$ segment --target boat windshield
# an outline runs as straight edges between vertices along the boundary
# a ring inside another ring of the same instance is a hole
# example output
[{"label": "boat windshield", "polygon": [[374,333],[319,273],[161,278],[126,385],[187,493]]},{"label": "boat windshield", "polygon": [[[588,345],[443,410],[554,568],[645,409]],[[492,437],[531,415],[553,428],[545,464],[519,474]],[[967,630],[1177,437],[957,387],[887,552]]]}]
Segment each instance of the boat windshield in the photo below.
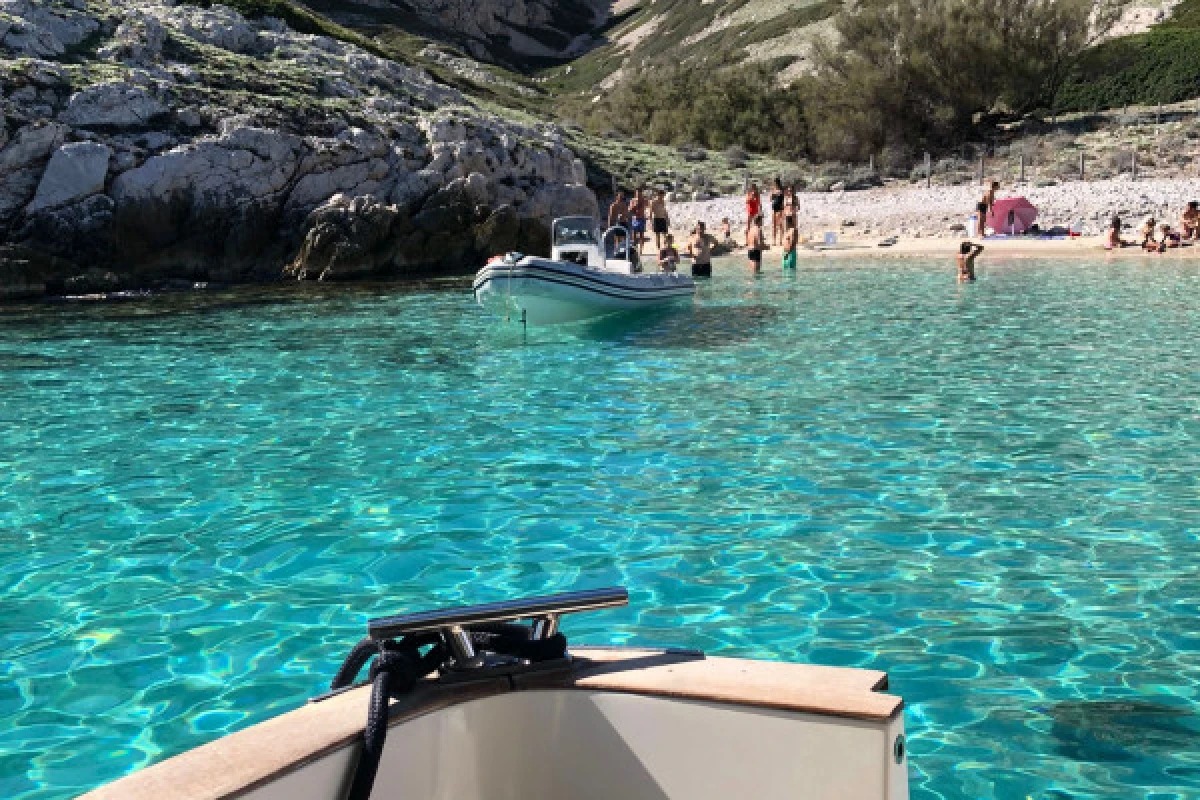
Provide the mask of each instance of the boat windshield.
[{"label": "boat windshield", "polygon": [[591,218],[585,217],[569,217],[555,220],[553,234],[553,242],[554,246],[575,245],[592,245],[597,244],[597,238],[595,224]]}]

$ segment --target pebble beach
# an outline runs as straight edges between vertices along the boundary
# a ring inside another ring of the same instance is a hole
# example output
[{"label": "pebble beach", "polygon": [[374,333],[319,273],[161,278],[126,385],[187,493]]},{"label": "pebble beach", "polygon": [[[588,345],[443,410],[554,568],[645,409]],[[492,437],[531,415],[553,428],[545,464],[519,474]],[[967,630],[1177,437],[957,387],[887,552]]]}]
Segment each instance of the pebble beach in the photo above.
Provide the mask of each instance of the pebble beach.
[{"label": "pebble beach", "polygon": [[[799,192],[799,226],[802,236],[819,239],[822,232],[833,231],[844,237],[960,239],[982,189],[978,184],[954,186],[895,186],[859,191]],[[1038,225],[1044,229],[1081,224],[1084,237],[1100,236],[1113,215],[1119,215],[1127,225],[1135,229],[1144,217],[1152,216],[1175,225],[1187,201],[1200,199],[1200,178],[1155,179],[1134,181],[1127,178],[1070,182],[1047,186],[1003,184],[997,198],[1024,196],[1039,209]],[[687,232],[698,219],[704,221],[709,231],[718,231],[722,218],[729,218],[736,238],[740,241],[745,227],[745,208],[742,196],[724,196],[709,200],[670,204],[672,227],[678,234]],[[765,220],[769,240],[770,219]]]}]

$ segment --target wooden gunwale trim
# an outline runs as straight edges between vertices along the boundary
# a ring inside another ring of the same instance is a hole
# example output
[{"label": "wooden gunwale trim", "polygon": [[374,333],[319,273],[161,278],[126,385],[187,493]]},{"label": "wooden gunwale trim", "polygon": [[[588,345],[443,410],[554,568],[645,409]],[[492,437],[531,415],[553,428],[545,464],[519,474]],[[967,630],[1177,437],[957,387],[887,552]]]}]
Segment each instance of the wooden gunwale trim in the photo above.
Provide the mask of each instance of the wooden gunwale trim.
[{"label": "wooden gunwale trim", "polygon": [[[697,652],[643,649],[573,648],[571,669],[452,684],[423,680],[412,693],[391,703],[389,727],[452,706],[514,691],[573,689],[701,701],[806,713],[884,723],[902,711],[902,699],[876,691],[887,684],[886,673],[869,670],[705,657]],[[269,719],[158,763],[80,796],[79,800],[233,800],[360,740],[366,719],[371,686],[360,686]]]}]

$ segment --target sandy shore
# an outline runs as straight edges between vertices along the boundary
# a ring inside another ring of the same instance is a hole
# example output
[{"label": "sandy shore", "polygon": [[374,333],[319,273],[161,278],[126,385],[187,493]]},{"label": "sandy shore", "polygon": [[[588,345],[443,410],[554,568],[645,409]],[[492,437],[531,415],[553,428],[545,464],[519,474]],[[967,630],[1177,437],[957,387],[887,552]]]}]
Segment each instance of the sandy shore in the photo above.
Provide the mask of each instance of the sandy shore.
[{"label": "sandy shore", "polygon": [[[905,186],[849,192],[800,193],[798,217],[801,234],[809,239],[821,239],[826,231],[837,233],[840,241],[849,237],[880,239],[895,236],[904,244],[909,238],[958,240],[982,190],[977,184],[929,188]],[[1176,226],[1187,201],[1200,200],[1200,179],[1188,178],[1133,181],[1127,178],[1067,183],[1041,187],[1019,184],[1003,186],[997,197],[1024,196],[1039,209],[1038,224],[1043,228],[1080,225],[1086,237],[1099,237],[1115,214],[1134,230],[1147,215]],[[743,197],[726,196],[707,201],[670,203],[672,227],[679,232],[688,231],[697,220],[703,220],[710,232],[718,231],[723,218],[729,218],[736,238],[741,242],[746,223]],[[766,236],[770,239],[768,215]]]}]

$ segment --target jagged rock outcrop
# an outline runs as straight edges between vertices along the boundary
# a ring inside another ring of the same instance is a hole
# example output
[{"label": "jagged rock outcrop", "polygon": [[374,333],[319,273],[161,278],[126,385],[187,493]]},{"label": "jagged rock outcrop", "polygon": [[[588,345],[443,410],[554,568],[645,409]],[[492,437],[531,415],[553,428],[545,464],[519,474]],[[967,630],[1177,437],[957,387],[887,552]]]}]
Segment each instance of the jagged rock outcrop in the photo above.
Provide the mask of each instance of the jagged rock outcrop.
[{"label": "jagged rock outcrop", "polygon": [[[292,31],[278,19],[248,20],[226,7],[201,8],[147,0],[106,7],[67,0],[46,3],[0,0],[0,6],[26,16],[1,31],[0,80],[0,297],[47,291],[97,291],[185,279],[231,282],[293,278],[338,279],[436,269],[470,270],[480,257],[516,247],[534,252],[545,243],[550,216],[597,211],[582,168],[554,126],[518,123],[474,107],[469,99],[415,69],[368,53],[352,43]],[[102,70],[15,56],[73,46],[81,32],[104,37],[94,47]],[[41,49],[28,50],[35,29]]]},{"label": "jagged rock outcrop", "polygon": [[93,142],[75,142],[61,146],[51,158],[42,176],[33,200],[26,208],[27,214],[34,214],[49,208],[64,206],[103,191],[112,149],[106,145]]}]

